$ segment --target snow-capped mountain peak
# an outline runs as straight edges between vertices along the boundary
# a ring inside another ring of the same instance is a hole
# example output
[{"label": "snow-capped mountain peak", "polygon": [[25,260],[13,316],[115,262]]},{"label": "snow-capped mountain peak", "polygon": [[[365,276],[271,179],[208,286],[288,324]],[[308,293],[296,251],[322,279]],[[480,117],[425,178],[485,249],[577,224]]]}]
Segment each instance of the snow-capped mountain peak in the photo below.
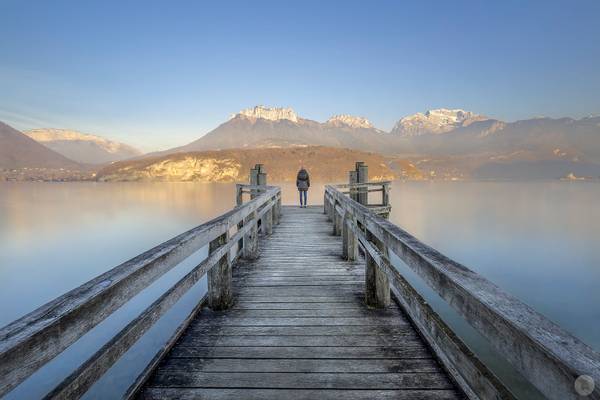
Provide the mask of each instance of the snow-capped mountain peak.
[{"label": "snow-capped mountain peak", "polygon": [[418,113],[401,118],[392,129],[392,133],[407,136],[415,136],[430,133],[436,134],[448,132],[462,126],[466,126],[476,121],[480,121],[489,119],[489,117],[460,109],[451,109],[441,108],[426,111],[425,113]]},{"label": "snow-capped mountain peak", "polygon": [[374,128],[373,124],[367,119],[363,117],[359,117],[346,114],[340,115],[335,115],[330,118],[325,123],[331,125],[338,127],[344,125],[353,128],[365,128],[370,129]]},{"label": "snow-capped mountain peak", "polygon": [[242,110],[236,114],[232,115],[231,119],[237,117],[242,117],[254,119],[264,119],[272,121],[285,120],[289,120],[297,123],[299,119],[295,111],[291,108],[266,107],[261,105],[259,105],[252,108],[249,108]]}]

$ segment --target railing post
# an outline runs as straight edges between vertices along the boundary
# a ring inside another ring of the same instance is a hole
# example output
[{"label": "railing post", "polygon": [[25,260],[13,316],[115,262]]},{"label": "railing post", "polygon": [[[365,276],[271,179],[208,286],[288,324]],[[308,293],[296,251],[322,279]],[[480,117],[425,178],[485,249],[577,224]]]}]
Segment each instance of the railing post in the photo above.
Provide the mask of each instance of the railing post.
[{"label": "railing post", "polygon": [[358,253],[358,249],[357,244],[356,237],[351,227],[352,221],[352,214],[346,210],[342,222],[342,254],[343,258],[349,261],[353,261],[357,259]]},{"label": "railing post", "polygon": [[245,218],[244,225],[252,224],[252,226],[245,236],[244,234],[243,257],[250,260],[258,258],[258,229],[257,212],[255,211]]},{"label": "railing post", "polygon": [[262,220],[263,234],[266,235],[271,235],[272,233],[273,219],[273,208],[274,207],[270,206],[268,211],[264,214]]},{"label": "railing post", "polygon": [[349,258],[348,257],[348,249],[349,229],[347,217],[348,215],[348,211],[345,211],[342,220],[342,257],[345,259]]},{"label": "railing post", "polygon": [[342,217],[338,214],[336,207],[338,203],[334,201],[332,206],[333,218],[333,234],[338,237],[341,233],[341,221]]},{"label": "railing post", "polygon": [[[390,303],[390,288],[388,276],[379,267],[368,251],[365,251],[366,264],[365,279],[365,301],[367,305],[371,307],[382,308],[387,307]],[[387,250],[384,244],[367,230],[366,232],[367,240],[374,244],[376,248],[380,250],[387,257]]]},{"label": "railing post", "polygon": [[[232,303],[232,274],[231,265],[228,251],[222,257],[208,272],[208,303],[210,308],[214,310],[221,310],[228,309]],[[209,256],[216,251],[222,246],[228,242],[229,236],[229,228],[227,231],[209,243]]]},{"label": "railing post", "polygon": [[346,229],[343,233],[343,251],[344,258],[345,258],[349,261],[355,261],[359,258],[359,254],[358,239],[351,226],[354,223],[352,215],[349,213],[347,211],[345,215],[343,229]]},{"label": "railing post", "polygon": [[273,197],[274,205],[272,211],[273,209],[273,222],[274,226],[279,224],[280,216],[280,200],[278,196],[279,195],[277,195]]}]

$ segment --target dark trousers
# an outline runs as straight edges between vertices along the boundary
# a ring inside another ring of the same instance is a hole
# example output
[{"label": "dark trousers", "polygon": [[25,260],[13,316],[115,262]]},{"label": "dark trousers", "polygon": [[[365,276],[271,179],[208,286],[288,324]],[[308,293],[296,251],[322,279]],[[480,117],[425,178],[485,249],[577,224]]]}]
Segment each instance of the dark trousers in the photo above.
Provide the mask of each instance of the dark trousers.
[{"label": "dark trousers", "polygon": [[305,190],[301,190],[299,191],[300,199],[300,205],[302,206],[306,206],[307,200],[307,191]]}]

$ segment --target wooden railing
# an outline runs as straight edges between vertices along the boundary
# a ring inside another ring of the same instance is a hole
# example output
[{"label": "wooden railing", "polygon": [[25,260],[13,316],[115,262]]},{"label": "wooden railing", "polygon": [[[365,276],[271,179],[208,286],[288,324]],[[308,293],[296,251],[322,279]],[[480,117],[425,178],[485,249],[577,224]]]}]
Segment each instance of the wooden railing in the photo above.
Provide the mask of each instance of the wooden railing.
[{"label": "wooden railing", "polygon": [[[208,245],[209,251],[208,256],[170,288],[59,384],[47,397],[61,399],[79,398],[164,314],[193,286],[206,274],[208,275],[208,294],[192,311],[175,331],[164,347],[159,350],[146,369],[132,384],[127,392],[126,397],[132,396],[153,368],[167,352],[197,313],[205,300],[212,309],[227,309],[232,303],[231,264],[238,257],[256,258],[258,247],[258,230],[260,224],[262,232],[270,235],[273,222],[278,223],[281,203],[281,190],[276,187],[261,187],[255,198],[214,219],[176,237],[120,265],[50,302],[0,330],[0,397],[7,393],[93,328],[154,281],[183,261]],[[232,248],[237,250],[235,258],[231,259]],[[230,232],[235,226],[238,230],[230,238]]]},{"label": "wooden railing", "polygon": [[580,393],[591,390],[595,381],[595,389],[585,398],[600,399],[600,355],[582,342],[519,300],[476,273],[419,241],[408,233],[347,196],[341,191],[346,185],[326,186],[324,211],[333,222],[335,233],[343,236],[343,255],[350,260],[356,260],[361,246],[366,259],[365,300],[369,306],[382,307],[389,304],[391,292],[454,379],[470,398],[493,399],[513,397],[506,389],[453,332],[390,262],[389,253],[393,252],[476,330],[533,385],[550,399],[562,400],[583,398]]},{"label": "wooden railing", "polygon": [[[345,184],[338,184],[334,186],[342,193],[350,196],[348,197],[372,210],[372,212],[385,218],[388,217],[391,210],[390,198],[389,193],[390,193],[391,181],[378,181],[376,182],[353,183]],[[368,193],[381,192],[381,203],[369,203]]]}]

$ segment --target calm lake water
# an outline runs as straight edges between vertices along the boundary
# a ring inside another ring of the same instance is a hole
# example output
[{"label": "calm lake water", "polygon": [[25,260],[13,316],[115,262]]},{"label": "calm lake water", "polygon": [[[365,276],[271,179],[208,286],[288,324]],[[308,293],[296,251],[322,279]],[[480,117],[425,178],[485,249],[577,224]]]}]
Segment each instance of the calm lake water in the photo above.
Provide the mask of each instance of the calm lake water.
[{"label": "calm lake water", "polygon": [[[518,183],[490,182],[395,182],[391,195],[393,210],[390,219],[426,243],[474,270],[530,305],[596,349],[600,350],[600,205],[600,184],[583,182],[540,182]],[[0,327],[7,324],[50,300],[140,253],[231,208],[235,203],[234,186],[226,184],[157,183],[153,184],[33,183],[1,183],[0,188]],[[57,379],[68,374],[72,366],[83,360],[155,298],[206,255],[204,248],[146,290],[10,394],[8,398],[33,398],[45,394]],[[99,398],[121,391],[140,366],[154,355],[146,349],[156,348],[169,334],[167,327],[177,322],[205,292],[207,284],[203,280],[146,336],[88,393],[87,398]],[[502,366],[467,326],[398,261],[398,267],[479,354],[502,370]],[[296,191],[289,185],[284,185],[284,203],[296,203]],[[322,203],[322,189],[316,185],[309,195],[309,203]]]}]

